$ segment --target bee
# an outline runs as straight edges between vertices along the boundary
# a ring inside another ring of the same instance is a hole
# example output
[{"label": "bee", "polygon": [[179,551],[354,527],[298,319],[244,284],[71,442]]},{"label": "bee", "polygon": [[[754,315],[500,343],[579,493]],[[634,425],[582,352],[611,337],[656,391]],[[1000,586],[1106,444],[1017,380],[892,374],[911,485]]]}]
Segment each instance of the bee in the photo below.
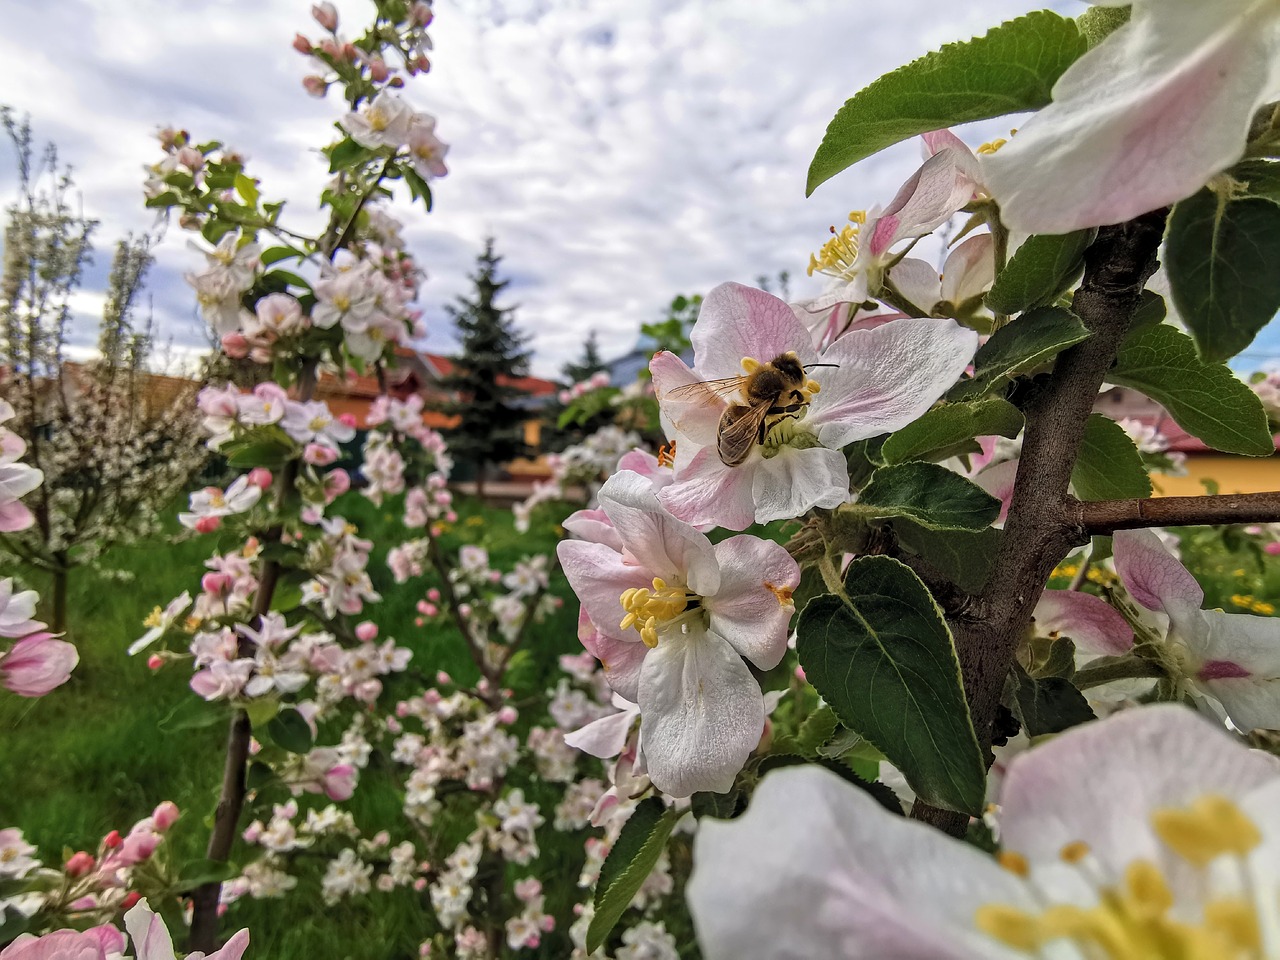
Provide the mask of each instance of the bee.
[{"label": "bee", "polygon": [[789,351],[765,363],[748,359],[742,362],[747,372],[742,376],[692,383],[675,388],[667,394],[671,399],[703,405],[716,405],[737,393],[741,400],[727,403],[721,415],[717,431],[717,453],[725,466],[736,467],[745,462],[753,446],[763,443],[776,425],[787,419],[799,419],[819,385],[805,375],[808,368],[835,364],[812,364],[806,369],[794,351]]}]

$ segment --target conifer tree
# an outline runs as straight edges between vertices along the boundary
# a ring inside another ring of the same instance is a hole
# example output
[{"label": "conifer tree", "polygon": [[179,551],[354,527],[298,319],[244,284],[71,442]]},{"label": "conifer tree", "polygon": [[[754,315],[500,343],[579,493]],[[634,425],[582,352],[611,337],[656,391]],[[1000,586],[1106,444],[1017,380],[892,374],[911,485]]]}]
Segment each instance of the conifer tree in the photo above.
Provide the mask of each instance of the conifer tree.
[{"label": "conifer tree", "polygon": [[585,381],[596,373],[606,370],[607,366],[601,357],[599,351],[597,333],[593,328],[589,333],[579,360],[568,362],[561,367],[561,375],[566,384],[571,385]]},{"label": "conifer tree", "polygon": [[516,329],[512,318],[514,308],[501,308],[494,303],[509,281],[498,279],[497,269],[502,257],[495,255],[493,238],[487,238],[484,252],[477,259],[476,271],[470,278],[476,286],[472,297],[458,296],[458,304],[445,307],[457,327],[462,353],[451,358],[454,367],[440,384],[453,397],[443,408],[445,412],[459,417],[458,422],[447,434],[453,454],[475,465],[478,496],[483,497],[487,467],[527,453],[521,430],[530,413],[518,406],[523,394],[511,381],[527,374],[530,353],[524,349],[527,338]]}]

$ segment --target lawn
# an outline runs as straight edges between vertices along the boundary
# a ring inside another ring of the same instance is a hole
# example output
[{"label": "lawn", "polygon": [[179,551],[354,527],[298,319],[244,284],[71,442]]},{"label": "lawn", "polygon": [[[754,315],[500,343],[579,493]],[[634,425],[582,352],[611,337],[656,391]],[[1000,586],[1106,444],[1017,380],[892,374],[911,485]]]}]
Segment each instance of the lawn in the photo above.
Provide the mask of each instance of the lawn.
[{"label": "lawn", "polygon": [[[188,665],[179,662],[152,674],[143,658],[124,655],[150,610],[186,589],[197,590],[205,559],[215,548],[216,536],[168,540],[109,552],[103,565],[128,572],[123,582],[86,569],[73,573],[69,605],[69,635],[80,648],[81,660],[69,684],[40,700],[0,697],[0,784],[0,827],[19,824],[49,864],[61,863],[64,847],[94,849],[107,830],[125,830],[162,800],[173,799],[185,813],[169,837],[183,857],[202,857],[222,770],[223,725],[165,734],[160,724],[175,708],[191,702]],[[303,877],[299,889],[282,900],[238,901],[224,920],[224,930],[249,925],[253,939],[250,956],[277,958],[389,958],[417,956],[417,945],[433,926],[419,894],[406,888],[344,900],[333,908],[320,907],[317,873]],[[394,504],[378,508],[356,494],[339,505],[376,543],[368,569],[385,600],[371,611],[384,637],[392,635],[415,652],[409,673],[388,684],[389,703],[418,691],[442,668],[465,682],[476,675],[458,634],[450,627],[418,628],[413,622],[426,582],[395,586],[384,562],[387,548],[406,538]],[[562,576],[555,577],[551,590],[568,601],[561,610],[533,629],[528,643],[532,653],[518,679],[522,693],[536,695],[554,684],[558,654],[580,650],[575,628],[576,605]],[[526,537],[514,531],[508,511],[483,509],[465,501],[458,505],[459,521],[444,543],[477,542],[488,548],[497,568],[552,545],[549,535]],[[359,824],[402,824],[399,793],[384,762],[375,756],[349,806]],[[545,876],[566,878],[558,891],[548,886],[548,909],[561,911],[580,894],[575,885],[583,857],[580,841],[546,828],[540,832]],[[548,937],[537,955],[560,958],[569,952],[564,929]],[[552,803],[559,793],[547,791],[545,810]]]}]

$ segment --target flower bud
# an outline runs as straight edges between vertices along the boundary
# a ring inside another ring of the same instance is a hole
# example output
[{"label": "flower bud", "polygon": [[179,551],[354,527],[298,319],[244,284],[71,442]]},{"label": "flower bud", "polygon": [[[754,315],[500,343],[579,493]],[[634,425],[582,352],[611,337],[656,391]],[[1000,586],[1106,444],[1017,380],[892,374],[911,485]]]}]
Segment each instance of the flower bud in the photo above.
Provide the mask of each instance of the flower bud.
[{"label": "flower bud", "polygon": [[1263,549],[1268,555],[1275,556],[1280,555],[1280,542],[1273,541],[1264,545]]},{"label": "flower bud", "polygon": [[452,684],[452,677],[446,671],[438,671],[436,675],[436,680],[437,684],[442,686]]},{"label": "flower bud", "polygon": [[314,466],[326,466],[334,462],[338,457],[338,452],[325,445],[313,443],[308,443],[304,449],[303,456],[304,462]]},{"label": "flower bud", "polygon": [[125,911],[136,905],[141,898],[141,894],[136,891],[132,891],[121,901],[119,909]]},{"label": "flower bud", "polygon": [[327,94],[328,84],[323,77],[316,75],[309,75],[303,78],[302,83],[307,94],[316,98],[322,98]]},{"label": "flower bud", "polygon": [[193,172],[198,171],[204,165],[204,157],[202,153],[193,147],[185,146],[179,149],[177,153],[178,162]]},{"label": "flower bud", "polygon": [[346,412],[339,415],[336,419],[341,423],[346,426],[354,429],[358,426],[358,422],[354,414]]},{"label": "flower bud", "polygon": [[314,19],[321,27],[331,32],[336,30],[338,23],[338,13],[333,3],[327,1],[313,5],[311,12]]},{"label": "flower bud", "polygon": [[96,862],[92,855],[84,851],[80,851],[73,854],[67,861],[64,869],[66,874],[72,878],[83,876],[92,870]]},{"label": "flower bud", "polygon": [[249,483],[265,491],[271,486],[273,479],[271,471],[265,467],[254,467],[248,475]]},{"label": "flower bud", "polygon": [[198,519],[195,524],[195,529],[198,533],[205,534],[215,532],[220,526],[223,518],[216,516],[205,516]]},{"label": "flower bud", "polygon": [[508,706],[504,706],[498,711],[497,716],[498,722],[504,725],[509,725],[515,722],[519,713],[514,707]]},{"label": "flower bud", "polygon": [[355,631],[357,638],[363,642],[372,642],[378,635],[378,628],[376,624],[370,621],[363,621],[356,626]]},{"label": "flower bud", "polygon": [[155,828],[158,832],[165,832],[178,820],[181,814],[179,809],[173,801],[163,801],[154,810],[152,816]]},{"label": "flower bud", "polygon": [[414,25],[421,27],[426,27],[432,22],[433,14],[431,3],[426,0],[415,0],[410,10],[410,18]]},{"label": "flower bud", "polygon": [[201,580],[201,587],[205,593],[216,596],[221,596],[229,591],[234,582],[234,578],[227,573],[209,572],[204,575]]},{"label": "flower bud", "polygon": [[123,841],[120,834],[117,830],[112,830],[104,837],[102,842],[104,847],[108,849],[114,849],[120,846]]},{"label": "flower bud", "polygon": [[147,664],[148,668],[154,672],[160,669],[164,663],[164,659],[160,654],[153,653],[148,657]]},{"label": "flower bud", "polygon": [[390,72],[386,62],[379,58],[375,58],[370,61],[369,65],[370,78],[373,82],[378,83],[384,82],[388,79]]},{"label": "flower bud", "polygon": [[326,55],[335,60],[339,59],[341,54],[341,50],[338,44],[334,40],[326,38],[320,42],[319,49]]},{"label": "flower bud", "polygon": [[307,37],[300,33],[297,33],[292,44],[293,48],[298,52],[305,55],[309,55],[312,51],[312,43]]},{"label": "flower bud", "polygon": [[221,346],[224,353],[231,359],[244,359],[250,353],[250,345],[248,340],[241,332],[233,332],[224,335],[221,340]]}]

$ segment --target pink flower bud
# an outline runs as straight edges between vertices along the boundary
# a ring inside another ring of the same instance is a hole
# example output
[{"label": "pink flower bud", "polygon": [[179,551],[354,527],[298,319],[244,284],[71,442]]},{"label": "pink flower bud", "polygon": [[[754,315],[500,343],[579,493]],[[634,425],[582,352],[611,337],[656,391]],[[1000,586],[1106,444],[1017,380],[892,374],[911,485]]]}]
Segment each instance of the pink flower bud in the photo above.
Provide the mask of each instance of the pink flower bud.
[{"label": "pink flower bud", "polygon": [[356,777],[356,771],[354,767],[348,764],[340,764],[333,767],[322,776],[322,788],[326,796],[331,800],[337,802],[344,802],[350,798],[354,792]]},{"label": "pink flower bud", "polygon": [[376,624],[370,621],[363,621],[356,626],[355,631],[357,638],[363,642],[372,642],[378,635],[379,630]]},{"label": "pink flower bud", "polygon": [[221,526],[222,518],[217,516],[207,516],[199,518],[196,522],[194,528],[198,533],[207,534],[215,531]]},{"label": "pink flower bud", "polygon": [[147,664],[148,668],[153,671],[159,670],[164,665],[164,658],[159,655],[153,653],[148,657]]},{"label": "pink flower bud", "polygon": [[438,671],[436,677],[437,685],[449,685],[453,682],[451,677],[446,671]]},{"label": "pink flower bud", "polygon": [[190,171],[195,172],[202,168],[204,164],[204,157],[202,153],[193,147],[188,146],[184,146],[177,151],[177,159],[180,164],[188,168]]},{"label": "pink flower bud", "polygon": [[346,470],[340,468],[332,471],[325,478],[326,497],[329,502],[348,491],[351,486],[350,477]]},{"label": "pink flower bud", "polygon": [[201,580],[201,587],[205,593],[215,596],[220,596],[228,592],[234,583],[234,579],[229,573],[209,572],[204,575]]},{"label": "pink flower bud", "polygon": [[253,844],[257,842],[262,833],[262,825],[256,821],[248,826],[242,833],[242,837],[245,842]]},{"label": "pink flower bud", "polygon": [[83,876],[92,870],[96,862],[92,855],[84,851],[80,851],[73,854],[67,861],[65,867],[65,873],[72,878]]},{"label": "pink flower bud", "polygon": [[296,33],[292,44],[293,48],[298,52],[305,55],[309,55],[312,50],[312,45],[310,40],[301,33]]},{"label": "pink flower bud", "polygon": [[1273,541],[1264,545],[1263,549],[1268,555],[1275,556],[1280,555],[1280,542]]},{"label": "pink flower bud", "polygon": [[242,333],[233,332],[224,335],[221,340],[222,351],[231,359],[243,359],[248,356],[250,349],[249,341]]},{"label": "pink flower bud", "polygon": [[271,486],[273,478],[271,471],[264,467],[256,467],[250,471],[248,478],[250,484],[257,487],[262,490],[266,490]]},{"label": "pink flower bud", "polygon": [[378,83],[386,81],[390,72],[386,62],[379,58],[375,58],[370,61],[369,65],[370,77],[373,82]]},{"label": "pink flower bud", "polygon": [[114,849],[120,846],[123,842],[120,833],[116,830],[112,830],[104,837],[102,842],[104,847],[108,849]]},{"label": "pink flower bud", "polygon": [[472,610],[471,604],[466,603],[462,603],[458,605],[458,612],[464,617],[470,617]]},{"label": "pink flower bud", "polygon": [[333,3],[327,1],[312,6],[311,12],[314,19],[321,27],[331,32],[336,30],[338,23],[338,13]]},{"label": "pink flower bud", "polygon": [[419,616],[414,618],[414,625],[417,627],[422,627],[425,625],[425,621],[423,617]]},{"label": "pink flower bud", "polygon": [[328,84],[323,77],[316,75],[309,75],[303,78],[302,83],[307,94],[315,98],[321,98],[325,97],[328,88]]},{"label": "pink flower bud", "polygon": [[353,428],[357,427],[358,423],[355,415],[349,412],[341,413],[337,418],[338,421],[346,426]]},{"label": "pink flower bud", "polygon": [[803,682],[807,680],[805,672],[802,666],[798,665],[794,669],[794,674],[796,678]]},{"label": "pink flower bud", "polygon": [[388,732],[399,735],[403,730],[403,725],[394,717],[387,717],[385,721],[385,726]]},{"label": "pink flower bud", "polygon": [[424,605],[421,611],[425,616],[432,617],[436,616],[439,612],[438,607],[434,604],[428,603]]},{"label": "pink flower bud", "polygon": [[306,463],[316,466],[326,466],[334,462],[338,456],[338,452],[327,446],[309,442],[304,449],[303,458]]},{"label": "pink flower bud", "polygon": [[362,682],[355,687],[353,693],[354,697],[364,703],[371,704],[375,702],[382,692],[383,686],[380,680],[373,678]]},{"label": "pink flower bud", "polygon": [[136,891],[132,891],[120,902],[119,909],[123,911],[130,909],[137,904],[141,898],[141,894]]},{"label": "pink flower bud", "polygon": [[428,589],[426,595],[428,600],[434,603],[438,603],[440,601],[441,597],[440,591],[436,588],[433,587]]},{"label": "pink flower bud", "polygon": [[497,716],[498,722],[504,725],[509,725],[515,722],[519,712],[513,707],[509,706],[505,706],[498,711]]},{"label": "pink flower bud", "polygon": [[320,42],[319,47],[324,54],[335,60],[339,59],[341,52],[339,45],[332,39],[326,38]]},{"label": "pink flower bud", "polygon": [[180,817],[180,810],[173,801],[163,801],[154,810],[152,816],[155,828],[158,832],[166,832]]},{"label": "pink flower bud", "polygon": [[[420,877],[414,880],[413,885],[413,889],[419,892],[426,888],[427,882],[426,878]],[[426,951],[420,950],[420,956],[426,957],[430,956],[431,946],[429,942],[424,942],[422,946]]]},{"label": "pink flower bud", "polygon": [[427,26],[432,22],[433,14],[431,3],[426,0],[415,0],[410,10],[410,18],[414,25],[421,27]]}]

